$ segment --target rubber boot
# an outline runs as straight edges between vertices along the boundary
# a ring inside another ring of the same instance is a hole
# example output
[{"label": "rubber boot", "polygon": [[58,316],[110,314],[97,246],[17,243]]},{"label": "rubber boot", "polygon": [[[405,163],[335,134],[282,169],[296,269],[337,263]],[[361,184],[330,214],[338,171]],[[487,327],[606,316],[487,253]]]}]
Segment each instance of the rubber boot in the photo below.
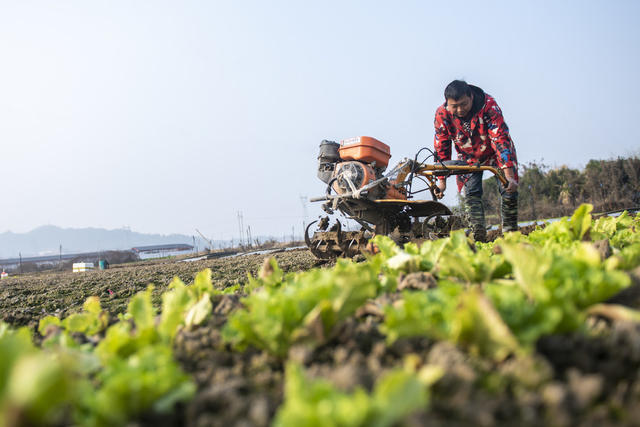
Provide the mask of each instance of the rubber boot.
[{"label": "rubber boot", "polygon": [[506,193],[502,195],[501,206],[502,228],[503,232],[518,231],[518,193]]},{"label": "rubber boot", "polygon": [[470,195],[466,197],[466,203],[472,232],[475,240],[479,242],[485,242],[487,238],[484,210],[483,204],[481,196]]}]

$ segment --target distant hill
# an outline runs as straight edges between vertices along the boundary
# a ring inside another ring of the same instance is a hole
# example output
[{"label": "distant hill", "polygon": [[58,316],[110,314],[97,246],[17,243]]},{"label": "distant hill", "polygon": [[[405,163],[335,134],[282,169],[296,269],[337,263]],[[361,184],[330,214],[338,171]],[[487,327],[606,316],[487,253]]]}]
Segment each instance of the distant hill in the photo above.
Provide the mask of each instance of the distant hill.
[{"label": "distant hill", "polygon": [[129,249],[136,246],[177,243],[193,244],[192,236],[177,234],[164,235],[156,234],[146,234],[135,232],[125,228],[110,230],[99,228],[70,229],[48,225],[39,227],[27,233],[18,233],[8,232],[0,233],[0,258],[8,258],[17,257],[20,252],[23,257],[41,255],[58,254],[61,244],[63,253],[88,252],[92,251]]}]

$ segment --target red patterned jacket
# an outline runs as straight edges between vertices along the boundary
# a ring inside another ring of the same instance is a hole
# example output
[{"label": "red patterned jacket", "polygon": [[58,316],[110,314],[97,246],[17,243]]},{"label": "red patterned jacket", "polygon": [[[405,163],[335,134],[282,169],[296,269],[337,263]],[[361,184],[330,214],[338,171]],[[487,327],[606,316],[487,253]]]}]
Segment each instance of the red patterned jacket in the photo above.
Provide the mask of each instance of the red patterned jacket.
[{"label": "red patterned jacket", "polygon": [[434,122],[435,130],[434,146],[437,154],[441,160],[450,160],[452,141],[458,154],[458,159],[466,161],[470,165],[489,165],[501,168],[513,167],[515,171],[517,180],[517,160],[515,147],[509,133],[508,127],[504,120],[501,110],[493,97],[485,93],[479,88],[470,85],[476,99],[479,95],[485,98],[482,107],[471,117],[469,130],[466,130],[461,119],[447,111],[446,102],[437,109]]}]

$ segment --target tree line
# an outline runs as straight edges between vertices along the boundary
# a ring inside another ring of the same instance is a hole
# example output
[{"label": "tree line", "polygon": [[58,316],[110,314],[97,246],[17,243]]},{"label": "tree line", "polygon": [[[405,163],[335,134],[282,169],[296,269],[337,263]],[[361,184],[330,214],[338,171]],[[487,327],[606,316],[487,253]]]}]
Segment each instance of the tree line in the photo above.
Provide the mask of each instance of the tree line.
[{"label": "tree line", "polygon": [[[519,167],[519,220],[532,220],[569,215],[582,203],[591,203],[594,207],[594,212],[604,212],[640,206],[640,156],[608,160],[590,160],[583,170],[572,169],[565,166],[552,168],[542,163],[532,162]],[[498,181],[492,177],[483,181],[485,212],[488,222],[495,223],[500,222],[500,199],[498,191]]]}]

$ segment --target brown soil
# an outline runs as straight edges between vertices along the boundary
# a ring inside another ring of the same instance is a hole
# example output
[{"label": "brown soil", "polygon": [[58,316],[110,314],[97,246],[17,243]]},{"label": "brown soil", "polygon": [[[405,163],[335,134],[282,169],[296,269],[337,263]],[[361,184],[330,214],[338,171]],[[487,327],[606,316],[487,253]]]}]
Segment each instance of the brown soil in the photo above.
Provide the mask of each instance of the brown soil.
[{"label": "brown soil", "polygon": [[[446,342],[437,342],[426,338],[402,339],[389,346],[377,328],[383,320],[379,306],[399,298],[400,294],[389,294],[367,304],[345,322],[330,341],[315,349],[293,347],[287,358],[304,364],[309,375],[327,378],[346,391],[361,386],[370,389],[382,373],[401,364],[406,355],[416,354],[423,363],[438,364],[446,369],[446,374],[433,388],[430,409],[415,413],[406,423],[413,426],[430,425],[454,426],[471,425],[634,425],[640,414],[640,326],[621,322],[593,321],[588,331],[562,336],[547,336],[537,343],[535,357],[550,368],[552,377],[539,385],[523,387],[517,378],[540,374],[514,358],[496,364],[475,358]],[[241,298],[235,294],[216,297],[213,314],[207,323],[191,330],[181,330],[175,340],[176,356],[185,371],[192,375],[198,387],[196,397],[167,418],[152,417],[139,420],[142,425],[234,426],[267,426],[283,399],[284,361],[252,348],[242,352],[232,350],[221,341],[221,329],[230,313],[241,305]],[[196,273],[208,267],[212,270],[215,288],[222,289],[245,281],[247,273],[256,274],[267,255],[253,255],[241,257],[183,263],[167,260],[116,266],[106,271],[42,273],[9,278],[0,282],[0,312],[4,321],[17,325],[37,326],[38,319],[48,314],[63,316],[79,310],[86,297],[99,294],[104,307],[114,316],[124,311],[130,297],[151,283],[155,284],[155,301],[175,275],[190,284]],[[319,264],[307,250],[295,250],[274,255],[284,271],[306,270]],[[425,275],[415,278],[409,287],[426,288],[433,286],[433,277]]]},{"label": "brown soil", "polygon": [[[104,309],[114,316],[125,311],[129,298],[149,285],[154,284],[154,302],[159,303],[159,297],[174,277],[178,277],[186,283],[191,283],[197,273],[207,268],[211,268],[214,286],[220,290],[238,283],[245,283],[248,273],[255,275],[262,264],[266,255],[250,255],[246,256],[188,262],[177,262],[170,260],[147,261],[113,266],[106,270],[95,270],[81,273],[63,272],[41,272],[8,277],[0,281],[0,314],[3,321],[16,325],[36,326],[39,319],[49,314],[64,317],[71,313],[79,311],[87,297],[95,295],[100,297]],[[274,254],[280,266],[285,271],[306,270],[316,265],[316,261],[308,251],[300,249]]]}]

